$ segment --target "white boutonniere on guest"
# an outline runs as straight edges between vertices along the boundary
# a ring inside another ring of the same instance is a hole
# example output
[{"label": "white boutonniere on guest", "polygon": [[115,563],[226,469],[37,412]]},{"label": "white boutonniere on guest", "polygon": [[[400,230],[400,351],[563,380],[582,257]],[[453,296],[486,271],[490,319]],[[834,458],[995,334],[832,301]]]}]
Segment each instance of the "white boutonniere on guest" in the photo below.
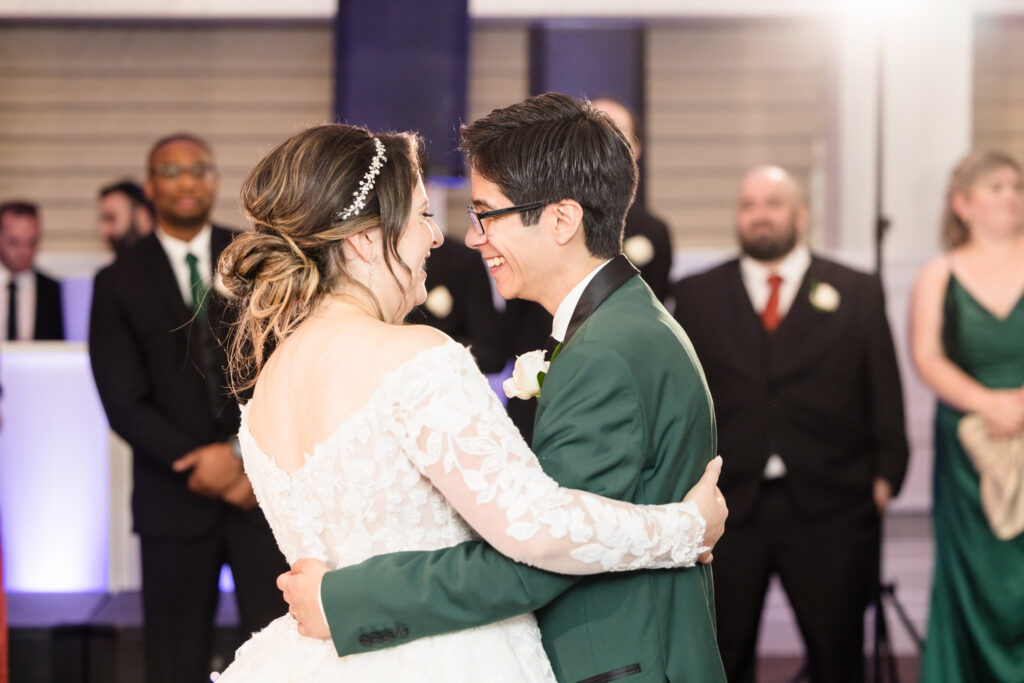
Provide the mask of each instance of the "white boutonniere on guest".
[{"label": "white boutonniere on guest", "polygon": [[453,308],[453,298],[447,287],[443,285],[439,285],[430,290],[424,303],[424,307],[435,317],[441,319],[448,317],[451,313]]},{"label": "white boutonniere on guest", "polygon": [[504,381],[502,387],[504,392],[508,398],[518,398],[524,400],[539,397],[544,379],[550,367],[550,361],[545,360],[545,352],[541,350],[534,350],[517,357],[515,362],[512,376]]},{"label": "white boutonniere on guest", "polygon": [[638,267],[643,267],[651,262],[655,255],[655,251],[652,243],[645,235],[634,235],[624,240],[623,245],[623,252],[632,263]]},{"label": "white boutonniere on guest", "polygon": [[841,298],[838,290],[830,284],[823,282],[814,282],[811,287],[810,296],[810,301],[813,307],[821,312],[831,313],[836,311],[840,304]]}]

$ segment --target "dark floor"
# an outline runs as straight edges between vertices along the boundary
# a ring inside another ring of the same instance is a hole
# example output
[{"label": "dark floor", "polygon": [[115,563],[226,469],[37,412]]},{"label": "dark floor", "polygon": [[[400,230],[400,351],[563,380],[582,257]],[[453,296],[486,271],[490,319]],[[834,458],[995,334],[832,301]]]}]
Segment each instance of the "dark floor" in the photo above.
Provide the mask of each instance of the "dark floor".
[{"label": "dark floor", "polygon": [[[10,621],[12,683],[137,683],[141,678],[142,657],[141,628],[141,605],[138,593],[125,593],[117,595],[89,594],[66,595],[14,594],[7,596]],[[215,633],[213,669],[222,669],[244,636],[236,627],[237,611],[232,595],[226,593],[217,614],[218,628]],[[758,661],[758,683],[798,683],[803,661],[796,657],[768,657]],[[902,657],[897,660],[898,678],[892,678],[885,672],[881,680],[885,682],[917,683],[919,662],[917,657]],[[867,660],[865,669],[872,680],[873,664]]]},{"label": "dark floor", "polygon": [[[803,663],[802,659],[794,657],[759,658],[758,665],[758,683],[795,683],[799,681],[806,681],[806,678],[797,678]],[[897,680],[901,683],[914,683],[918,681],[920,666],[919,657],[897,657],[897,671],[898,679],[890,677],[887,669],[883,670],[881,680],[887,683],[893,683]],[[869,658],[864,665],[869,680],[873,680],[873,663]]]}]

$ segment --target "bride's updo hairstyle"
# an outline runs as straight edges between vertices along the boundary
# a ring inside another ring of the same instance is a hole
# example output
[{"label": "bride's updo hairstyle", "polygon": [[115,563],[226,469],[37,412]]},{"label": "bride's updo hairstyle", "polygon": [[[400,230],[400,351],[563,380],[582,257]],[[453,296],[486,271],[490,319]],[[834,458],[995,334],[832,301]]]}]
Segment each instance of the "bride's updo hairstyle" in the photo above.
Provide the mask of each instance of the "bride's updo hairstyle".
[{"label": "bride's updo hairstyle", "polygon": [[[253,387],[268,355],[332,292],[357,289],[368,295],[380,320],[386,317],[373,292],[348,272],[342,250],[343,239],[379,226],[383,234],[383,260],[394,276],[394,264],[411,273],[395,249],[409,217],[414,189],[420,175],[420,139],[412,133],[371,134],[364,128],[341,124],[327,124],[310,128],[286,140],[263,158],[248,175],[241,189],[241,202],[256,231],[239,234],[221,255],[217,269],[240,310],[229,345],[229,380],[236,397]],[[360,210],[351,211],[364,179],[379,155],[376,140],[383,144],[384,160]]]}]

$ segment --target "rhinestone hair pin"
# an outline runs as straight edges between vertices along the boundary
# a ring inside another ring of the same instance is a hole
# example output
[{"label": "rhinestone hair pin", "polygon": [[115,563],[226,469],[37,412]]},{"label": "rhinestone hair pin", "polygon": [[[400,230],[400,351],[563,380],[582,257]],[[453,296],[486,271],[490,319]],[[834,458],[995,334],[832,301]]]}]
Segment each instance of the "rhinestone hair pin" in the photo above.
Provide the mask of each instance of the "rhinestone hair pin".
[{"label": "rhinestone hair pin", "polygon": [[387,160],[383,143],[378,138],[373,137],[376,151],[369,168],[363,177],[357,190],[353,192],[354,199],[350,205],[338,214],[339,220],[345,220],[360,213],[365,206],[368,194],[373,189],[376,177],[380,174],[381,169]]}]

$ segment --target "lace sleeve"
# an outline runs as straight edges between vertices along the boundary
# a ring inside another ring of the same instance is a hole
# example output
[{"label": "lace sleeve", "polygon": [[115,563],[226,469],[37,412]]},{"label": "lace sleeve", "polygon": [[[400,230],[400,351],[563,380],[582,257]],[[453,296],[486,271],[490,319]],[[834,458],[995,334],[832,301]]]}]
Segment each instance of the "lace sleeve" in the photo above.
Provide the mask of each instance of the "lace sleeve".
[{"label": "lace sleeve", "polygon": [[558,486],[543,470],[465,349],[452,344],[445,346],[462,352],[446,356],[449,362],[426,362],[411,364],[401,379],[390,428],[417,469],[437,487],[461,516],[489,543],[508,557],[542,569],[565,574],[591,574],[610,571],[691,566],[707,548],[702,547],[706,523],[692,502],[656,506],[636,505]]}]

